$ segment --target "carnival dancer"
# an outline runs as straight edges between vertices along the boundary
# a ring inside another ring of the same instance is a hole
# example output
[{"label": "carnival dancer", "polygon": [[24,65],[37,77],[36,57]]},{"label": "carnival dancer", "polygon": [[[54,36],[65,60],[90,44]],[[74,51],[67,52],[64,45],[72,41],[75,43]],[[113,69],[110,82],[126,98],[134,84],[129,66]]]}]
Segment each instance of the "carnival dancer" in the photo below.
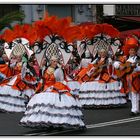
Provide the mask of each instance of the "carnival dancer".
[{"label": "carnival dancer", "polygon": [[129,94],[131,102],[132,107],[131,108],[131,115],[135,116],[139,114],[139,101],[140,85],[139,87],[140,79],[139,77],[140,73],[140,68],[139,64],[140,60],[137,54],[139,47],[138,40],[135,38],[131,36],[126,38],[125,43],[122,49],[124,53],[124,56],[119,60],[114,63],[114,65],[116,69],[116,73],[121,80],[123,84],[121,91],[122,93]]},{"label": "carnival dancer", "polygon": [[64,67],[63,68],[63,69],[65,76],[67,86],[71,89],[71,92],[73,95],[78,97],[79,95],[80,83],[76,80],[74,79],[75,75],[79,72],[79,63],[80,63],[78,58],[76,58],[76,55],[75,57],[73,53],[72,56],[68,64]]},{"label": "carnival dancer", "polygon": [[87,71],[90,67],[90,65],[92,61],[91,55],[88,49],[85,51],[85,58],[82,58],[79,66],[77,71],[72,75],[74,75],[74,79],[78,81],[80,83],[84,82],[82,80],[82,79],[84,75],[85,75]]},{"label": "carnival dancer", "polygon": [[[22,67],[20,65],[21,69],[21,73],[19,74],[17,74],[10,79],[9,80],[5,80],[1,83],[0,87],[0,110],[4,111],[5,112],[24,112],[26,109],[26,104],[31,95],[34,93],[35,86],[37,83],[35,76],[35,71],[33,71],[32,60],[30,60],[26,63],[24,63]],[[21,64],[21,62],[17,62],[17,64]],[[19,67],[18,65],[18,69],[19,71]]]},{"label": "carnival dancer", "polygon": [[[0,85],[0,110],[7,112],[24,112],[26,109],[27,96],[29,96],[30,97],[34,92],[33,86],[30,86],[29,82],[28,84],[25,82],[29,80],[31,82],[33,79],[33,82],[37,83],[35,76],[32,72],[33,67],[28,68],[28,65],[23,64],[22,62],[23,54],[27,54],[28,58],[33,52],[29,46],[29,42],[27,39],[23,38],[18,38],[19,34],[17,33],[20,32],[20,37],[22,31],[24,37],[25,35],[25,34],[24,30],[19,31],[19,29],[11,31],[7,30],[6,30],[3,37],[4,37],[5,41],[6,39],[10,45],[9,45],[5,47],[5,51],[7,55],[11,61],[10,67],[12,67],[13,71],[12,76],[7,79],[3,80]],[[30,61],[28,62],[26,62],[30,65],[32,62]],[[9,37],[9,31],[10,33],[10,40]],[[15,32],[16,31],[16,38],[15,36]],[[24,67],[27,66],[26,68]]]},{"label": "carnival dancer", "polygon": [[45,71],[43,76],[42,83],[40,83],[36,91],[39,94],[36,94],[32,97],[27,106],[27,109],[23,117],[20,122],[22,126],[35,127],[51,127],[51,126],[55,128],[58,127],[79,128],[83,128],[86,126],[85,125],[82,120],[83,115],[80,109],[81,107],[79,103],[75,99],[70,92],[70,88],[63,84],[64,78],[63,72],[61,68],[57,68],[58,61],[58,57],[56,56],[52,56],[50,60],[50,65]]},{"label": "carnival dancer", "polygon": [[[81,105],[75,96],[72,95],[71,92],[70,88],[66,85],[65,76],[65,72],[61,69],[66,65],[68,61],[71,56],[71,51],[72,45],[67,45],[67,41],[63,39],[63,34],[67,35],[67,37],[73,37],[72,35],[70,36],[68,31],[73,30],[71,31],[75,31],[73,27],[69,27],[71,22],[69,18],[58,19],[58,18],[54,16],[48,17],[50,16],[46,16],[42,21],[36,21],[34,25],[35,27],[39,32],[40,37],[43,41],[43,45],[41,46],[35,46],[35,54],[40,67],[44,57],[46,58],[47,62],[49,62],[46,69],[44,70],[41,81],[38,84],[38,86],[36,90],[36,94],[31,98],[27,106],[27,109],[23,117],[20,122],[22,126],[33,127],[58,127],[79,128],[83,128],[86,126],[85,125],[82,119],[83,119],[83,115],[81,111]],[[45,64],[45,60],[43,63]]]},{"label": "carnival dancer", "polygon": [[72,78],[70,80],[70,77],[67,83],[69,87],[70,87],[73,92],[73,94],[77,95],[78,96],[79,96],[79,92],[81,83],[81,78],[87,70],[88,67],[92,60],[90,52],[87,50],[85,52],[85,58],[82,58],[80,63],[77,67],[77,68],[74,69],[70,74]]},{"label": "carnival dancer", "polygon": [[79,67],[82,68],[88,67],[88,66],[92,61],[91,55],[88,49],[85,51],[85,57],[82,59]]},{"label": "carnival dancer", "polygon": [[[115,79],[114,80],[113,64],[112,66],[113,57],[112,55],[116,53],[116,51],[120,44],[118,42],[120,41],[116,38],[115,40],[115,36],[117,37],[118,33],[118,31],[113,27],[107,24],[101,24],[96,26],[101,31],[95,30],[99,32],[94,36],[92,42],[94,43],[89,47],[93,47],[92,51],[95,57],[96,56],[98,57],[88,66],[86,71],[84,73],[80,79],[82,80],[80,88],[79,99],[83,107],[89,108],[92,107],[100,108],[105,107],[115,107],[126,104],[126,102],[125,95],[120,93],[121,86],[121,82]],[[113,40],[114,37],[114,41],[115,42],[111,43],[108,41],[112,38],[112,39]],[[111,30],[115,34],[111,36]],[[116,46],[112,45],[116,43]]]},{"label": "carnival dancer", "polygon": [[46,58],[43,58],[40,70],[40,74],[39,74],[41,78],[44,74],[44,72],[47,67],[48,67],[48,63]]},{"label": "carnival dancer", "polygon": [[9,70],[8,72],[7,68],[8,70],[9,60],[6,54],[2,54],[1,58],[0,69],[0,81],[1,81],[7,77],[11,76],[12,74],[12,70]]},{"label": "carnival dancer", "polygon": [[[120,83],[112,78],[112,66],[110,61],[108,57],[107,56],[107,51],[103,49],[102,49],[98,51],[99,57],[93,61],[93,66],[87,73],[88,78],[89,76],[89,80],[84,83],[82,83],[80,90],[80,94],[79,98],[83,106],[88,107],[109,107],[117,105],[125,104],[126,102],[125,97],[124,99],[123,94],[120,93],[121,83]],[[98,70],[98,71],[95,70],[99,69]]]}]

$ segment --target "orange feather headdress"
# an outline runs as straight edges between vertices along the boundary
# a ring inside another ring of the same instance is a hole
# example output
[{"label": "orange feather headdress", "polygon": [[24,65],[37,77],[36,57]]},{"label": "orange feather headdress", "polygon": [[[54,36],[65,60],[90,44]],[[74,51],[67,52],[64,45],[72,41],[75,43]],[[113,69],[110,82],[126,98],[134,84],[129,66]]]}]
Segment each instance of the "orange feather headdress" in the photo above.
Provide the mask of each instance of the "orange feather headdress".
[{"label": "orange feather headdress", "polygon": [[124,47],[123,45],[122,49],[124,53],[124,55],[129,55],[129,50],[132,49],[138,49],[139,48],[139,44],[137,39],[131,36],[129,37],[127,37],[124,43]]},{"label": "orange feather headdress", "polygon": [[92,55],[95,56],[97,52],[97,50],[104,49],[108,51],[111,55],[114,55],[115,54],[117,50],[120,45],[120,43],[118,39],[117,39],[119,36],[120,32],[115,28],[111,25],[106,23],[102,24],[96,24],[90,25],[87,27],[87,31],[86,33],[88,38],[91,40],[90,44],[91,45],[86,47],[88,47]]},{"label": "orange feather headdress", "polygon": [[6,41],[8,43],[10,43],[17,38],[24,38],[28,40],[31,45],[36,41],[38,37],[37,38],[37,34],[34,28],[32,28],[32,26],[28,24],[20,25],[18,24],[14,26],[12,30],[10,29],[5,30],[5,31],[2,35],[2,39]]},{"label": "orange feather headdress", "polygon": [[84,25],[79,25],[81,32],[81,33],[84,39],[85,38],[92,39],[93,37],[99,34],[102,34],[110,36],[111,38],[118,37],[119,37],[120,32],[115,28],[111,25],[106,23],[102,24],[96,24],[92,23],[94,24]]},{"label": "orange feather headdress", "polygon": [[93,36],[95,31],[94,32],[95,28],[95,24],[91,24],[87,25],[79,25],[81,33],[81,36],[83,40],[86,39],[92,39]]},{"label": "orange feather headdress", "polygon": [[111,25],[106,23],[102,23],[104,24],[96,24],[94,28],[94,35],[101,34],[99,33],[103,34],[108,35],[112,38],[119,37],[120,32],[115,28]]},{"label": "orange feather headdress", "polygon": [[43,20],[37,21],[33,24],[33,26],[37,32],[38,36],[38,40],[42,42],[44,40],[45,36],[50,35],[57,35],[61,37],[64,33],[64,30],[69,27],[71,22],[71,18],[69,17],[59,19],[58,17],[54,16],[48,16],[48,14],[46,14],[45,18]]}]

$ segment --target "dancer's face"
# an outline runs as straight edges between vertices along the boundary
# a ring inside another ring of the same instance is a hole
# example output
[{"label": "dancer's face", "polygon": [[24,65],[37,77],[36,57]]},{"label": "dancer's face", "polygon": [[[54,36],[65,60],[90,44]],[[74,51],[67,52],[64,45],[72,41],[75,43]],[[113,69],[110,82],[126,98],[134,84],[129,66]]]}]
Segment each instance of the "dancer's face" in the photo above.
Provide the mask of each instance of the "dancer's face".
[{"label": "dancer's face", "polygon": [[47,62],[47,60],[45,59],[43,59],[42,66],[45,66]]},{"label": "dancer's face", "polygon": [[34,66],[34,62],[33,61],[29,61],[29,64],[32,68]]},{"label": "dancer's face", "polygon": [[17,62],[21,62],[22,60],[21,56],[17,56]]},{"label": "dancer's face", "polygon": [[8,62],[9,60],[6,54],[3,54],[2,57],[5,62]]},{"label": "dancer's face", "polygon": [[99,56],[102,58],[104,58],[108,55],[107,54],[105,50],[103,50],[99,52]]},{"label": "dancer's face", "polygon": [[58,61],[56,60],[51,60],[51,67],[56,68],[58,63]]},{"label": "dancer's face", "polygon": [[131,56],[135,56],[137,52],[136,49],[133,48],[129,50],[129,55]]}]

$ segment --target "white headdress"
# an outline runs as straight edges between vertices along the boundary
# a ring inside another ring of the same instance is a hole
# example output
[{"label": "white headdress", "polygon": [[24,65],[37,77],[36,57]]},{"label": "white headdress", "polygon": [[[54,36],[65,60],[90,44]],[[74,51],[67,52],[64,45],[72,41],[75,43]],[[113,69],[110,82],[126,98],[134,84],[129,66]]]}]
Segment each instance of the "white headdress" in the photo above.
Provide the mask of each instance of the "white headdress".
[{"label": "white headdress", "polygon": [[[29,42],[30,38],[34,38],[33,35],[34,32],[31,32],[32,27],[28,24],[20,25],[18,24],[14,26],[12,30],[10,29],[5,30],[4,34],[3,32],[2,38],[5,42],[4,44],[4,48],[6,53],[9,58],[13,55],[14,56],[22,56],[26,52],[29,57],[33,52],[30,46],[31,41],[30,40]],[[32,39],[31,39],[32,41],[34,40]]]},{"label": "white headdress", "polygon": [[57,61],[58,61],[58,57],[54,55],[50,58],[50,60]]},{"label": "white headdress", "polygon": [[[90,33],[89,34],[89,38],[87,33],[87,39],[86,37],[85,41],[81,41],[77,43],[77,48],[79,51],[78,50],[80,57],[81,55],[87,47],[88,49],[93,56],[94,57],[95,57],[98,51],[102,49],[106,50],[108,53],[114,55],[119,47],[120,47],[121,44],[119,39],[117,38],[119,35],[119,31],[112,26],[113,25],[105,24],[95,24],[94,26],[93,24],[92,33],[90,28],[88,28],[88,29]],[[92,39],[91,37],[92,34]]]},{"label": "white headdress", "polygon": [[85,57],[90,57],[90,52],[87,48],[85,52]]},{"label": "white headdress", "polygon": [[[44,23],[42,27],[46,29],[47,30],[43,31],[44,35],[46,32],[46,35],[42,38],[43,42],[43,43],[42,47],[36,45],[34,48],[35,53],[37,60],[40,66],[41,64],[44,57],[49,61],[52,56],[54,55],[58,57],[59,61],[60,62],[65,64],[63,65],[66,65],[72,54],[72,50],[73,48],[71,44],[67,44],[67,43],[63,35],[65,33],[67,33],[63,31],[70,26],[69,23],[69,18],[65,18],[61,19],[55,18],[53,16],[51,17],[45,18],[42,22]],[[52,19],[51,22],[50,24],[50,19]],[[51,25],[53,24],[54,26]],[[47,25],[47,29],[46,27]],[[61,29],[63,28],[63,30]],[[63,24],[63,27],[62,26]]]},{"label": "white headdress", "polygon": [[30,49],[29,45],[29,41],[27,39],[23,38],[15,38],[17,39],[13,40],[11,46],[8,45],[10,44],[6,43],[4,44],[4,48],[6,53],[9,59],[10,58],[13,56],[23,56],[23,54],[28,53],[26,54],[30,57],[33,53],[34,52]]}]

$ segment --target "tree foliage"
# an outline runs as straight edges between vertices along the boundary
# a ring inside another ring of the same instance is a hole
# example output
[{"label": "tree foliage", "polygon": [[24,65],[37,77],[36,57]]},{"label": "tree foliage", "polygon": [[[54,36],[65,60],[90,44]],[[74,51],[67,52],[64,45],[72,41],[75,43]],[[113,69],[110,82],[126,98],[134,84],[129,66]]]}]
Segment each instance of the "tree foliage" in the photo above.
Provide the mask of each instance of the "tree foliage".
[{"label": "tree foliage", "polygon": [[2,30],[6,27],[12,28],[11,27],[11,23],[15,22],[13,21],[17,21],[21,22],[25,17],[24,13],[20,11],[14,11],[12,12],[7,14],[0,18],[0,30]]}]

